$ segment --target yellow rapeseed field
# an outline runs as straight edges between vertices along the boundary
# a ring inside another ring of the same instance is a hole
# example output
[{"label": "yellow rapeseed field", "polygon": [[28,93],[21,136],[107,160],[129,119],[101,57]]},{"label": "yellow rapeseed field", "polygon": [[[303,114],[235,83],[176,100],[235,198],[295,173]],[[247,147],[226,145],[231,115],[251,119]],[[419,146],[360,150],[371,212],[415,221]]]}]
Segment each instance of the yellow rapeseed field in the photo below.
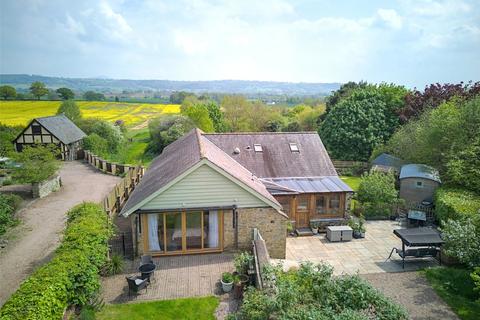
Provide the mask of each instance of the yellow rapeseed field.
[{"label": "yellow rapeseed field", "polygon": [[[100,118],[109,121],[122,120],[129,126],[141,123],[149,119],[168,113],[180,113],[180,105],[152,104],[114,102],[94,101],[76,101],[77,105],[79,106],[83,116],[87,118]],[[0,101],[0,123],[11,125],[26,125],[32,118],[55,115],[61,101]]]}]

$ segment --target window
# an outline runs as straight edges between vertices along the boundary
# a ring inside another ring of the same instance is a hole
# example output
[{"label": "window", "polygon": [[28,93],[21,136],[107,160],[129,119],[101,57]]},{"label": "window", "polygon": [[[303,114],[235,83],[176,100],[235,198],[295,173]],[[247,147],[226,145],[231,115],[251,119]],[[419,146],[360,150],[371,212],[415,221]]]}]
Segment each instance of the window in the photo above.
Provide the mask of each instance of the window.
[{"label": "window", "polygon": [[254,151],[257,152],[263,152],[262,146],[259,144],[254,144]]},{"label": "window", "polygon": [[327,213],[327,211],[326,204],[327,200],[325,195],[317,195],[316,198],[316,211],[317,215],[322,215]]},{"label": "window", "polygon": [[291,152],[299,152],[299,149],[297,144],[295,143],[289,143],[290,148]]},{"label": "window", "polygon": [[308,211],[308,207],[309,197],[297,197],[297,211]]},{"label": "window", "polygon": [[340,211],[340,194],[338,193],[332,193],[330,196],[330,213],[333,214],[338,214]]},{"label": "window", "polygon": [[416,187],[419,188],[423,188],[423,186],[424,186],[422,181],[416,181]]},{"label": "window", "polygon": [[41,134],[41,127],[38,125],[32,125],[32,133],[35,134]]}]

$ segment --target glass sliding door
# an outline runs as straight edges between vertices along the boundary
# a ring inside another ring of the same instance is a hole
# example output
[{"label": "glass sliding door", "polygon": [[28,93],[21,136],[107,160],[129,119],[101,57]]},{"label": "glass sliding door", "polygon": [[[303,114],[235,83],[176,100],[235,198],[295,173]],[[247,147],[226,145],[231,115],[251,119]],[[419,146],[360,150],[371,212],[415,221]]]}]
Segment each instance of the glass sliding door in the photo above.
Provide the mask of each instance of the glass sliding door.
[{"label": "glass sliding door", "polygon": [[163,254],[176,254],[192,252],[211,251],[220,250],[222,246],[222,234],[223,215],[222,211],[215,210],[205,211],[194,211],[172,212],[153,214],[148,214],[145,220],[148,233],[147,239],[145,239],[146,251]]},{"label": "glass sliding door", "polygon": [[176,212],[174,213],[165,213],[166,218],[165,219],[166,247],[166,251],[168,252],[181,251],[183,248],[182,216],[182,212]]},{"label": "glass sliding door", "polygon": [[202,249],[203,229],[202,224],[203,226],[202,219],[202,211],[196,212],[187,212],[186,215],[186,235],[185,233],[186,239],[186,250],[198,249]]},{"label": "glass sliding door", "polygon": [[219,248],[220,244],[220,229],[219,214],[217,210],[213,210],[209,211],[205,211],[203,214],[203,219],[205,234],[206,235],[203,240],[203,248],[207,248],[211,249],[215,248]]}]

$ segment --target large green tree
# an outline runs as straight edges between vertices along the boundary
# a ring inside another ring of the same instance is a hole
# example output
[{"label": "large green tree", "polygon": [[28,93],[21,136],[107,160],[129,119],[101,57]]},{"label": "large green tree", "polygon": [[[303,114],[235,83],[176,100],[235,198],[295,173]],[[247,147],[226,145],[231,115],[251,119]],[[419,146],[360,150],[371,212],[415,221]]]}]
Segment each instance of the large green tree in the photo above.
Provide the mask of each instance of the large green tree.
[{"label": "large green tree", "polygon": [[394,130],[398,121],[396,123],[397,116],[388,107],[384,98],[376,89],[370,88],[354,90],[348,98],[342,100],[331,109],[319,129],[319,133],[328,150],[333,158],[343,160],[367,160],[375,147],[385,142],[390,136]]},{"label": "large green tree", "polygon": [[64,100],[68,100],[73,99],[75,95],[73,91],[70,89],[65,87],[61,87],[56,90],[57,94]]},{"label": "large green tree", "polygon": [[74,122],[78,122],[81,118],[82,117],[81,112],[77,104],[72,100],[66,100],[61,103],[61,104],[58,110],[57,111],[57,115],[62,114],[63,114],[68,118]]},{"label": "large green tree", "polygon": [[104,94],[95,92],[93,91],[86,91],[83,96],[84,96],[84,99],[90,101],[100,101],[105,100],[105,98]]},{"label": "large green tree", "polygon": [[195,127],[195,125],[191,119],[181,114],[179,115],[168,115],[157,118],[149,122],[149,129],[151,141],[148,147],[148,151],[153,154],[160,154],[166,146],[178,139]]},{"label": "large green tree", "polygon": [[11,86],[7,85],[2,85],[4,86],[0,86],[0,98],[1,96],[4,100],[11,99],[15,98],[17,94],[15,88]]},{"label": "large green tree", "polygon": [[192,96],[193,97],[187,97],[183,102],[181,109],[181,113],[191,119],[196,126],[197,127],[206,132],[214,132],[214,126],[213,122],[210,118],[209,112],[207,106],[203,102],[199,101],[196,97]]},{"label": "large green tree", "polygon": [[49,92],[47,88],[44,83],[37,81],[32,83],[29,89],[32,95],[38,99],[39,101],[41,97],[45,95]]}]

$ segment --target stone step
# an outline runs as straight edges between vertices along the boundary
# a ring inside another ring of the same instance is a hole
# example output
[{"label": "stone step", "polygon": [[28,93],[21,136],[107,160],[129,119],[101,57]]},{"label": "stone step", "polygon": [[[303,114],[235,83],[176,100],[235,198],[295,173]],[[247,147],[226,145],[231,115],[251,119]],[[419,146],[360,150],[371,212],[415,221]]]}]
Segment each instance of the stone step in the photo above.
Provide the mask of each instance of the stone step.
[{"label": "stone step", "polygon": [[295,231],[298,236],[312,236],[313,234],[311,228],[305,227],[303,228],[297,228]]}]

